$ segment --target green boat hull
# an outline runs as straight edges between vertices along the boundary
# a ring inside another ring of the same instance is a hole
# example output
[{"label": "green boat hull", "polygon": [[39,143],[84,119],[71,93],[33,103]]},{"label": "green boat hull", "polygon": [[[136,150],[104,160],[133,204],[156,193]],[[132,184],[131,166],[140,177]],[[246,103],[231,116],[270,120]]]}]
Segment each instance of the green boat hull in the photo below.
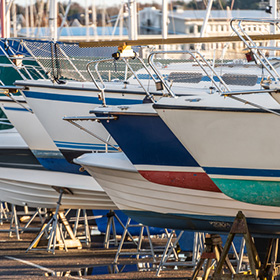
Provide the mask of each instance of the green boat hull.
[{"label": "green boat hull", "polygon": [[211,178],[214,182],[221,191],[228,196],[236,200],[248,203],[270,206],[280,206],[280,182],[274,181],[261,181],[249,180],[233,179],[229,179]]}]

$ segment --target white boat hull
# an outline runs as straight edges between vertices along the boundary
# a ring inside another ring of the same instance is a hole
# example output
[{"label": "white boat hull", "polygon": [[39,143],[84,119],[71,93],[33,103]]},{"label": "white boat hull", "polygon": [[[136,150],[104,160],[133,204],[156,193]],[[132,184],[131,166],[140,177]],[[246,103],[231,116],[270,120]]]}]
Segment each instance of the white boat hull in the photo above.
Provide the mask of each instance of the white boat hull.
[{"label": "white boat hull", "polygon": [[[229,230],[232,222],[238,211],[242,211],[251,223],[252,228],[260,221],[269,225],[270,221],[277,222],[280,226],[280,209],[277,207],[273,207],[254,205],[240,202],[232,199],[222,193],[195,190],[191,189],[168,186],[152,183],[144,179],[127,159],[122,159],[125,164],[120,165],[120,158],[124,156],[117,154],[107,154],[103,155],[93,154],[86,154],[75,160],[79,163],[83,165],[86,169],[98,182],[118,207],[135,218],[149,225],[153,226],[177,228],[186,230],[225,231]],[[259,229],[253,229],[256,233]],[[260,231],[264,229],[259,227]]]},{"label": "white boat hull", "polygon": [[[199,164],[207,173],[219,188],[223,192],[233,198],[242,201],[261,205],[280,206],[280,166],[279,162],[280,148],[278,139],[280,138],[280,120],[279,116],[261,109],[222,97],[216,96],[205,96],[199,101],[191,103],[187,100],[182,98],[164,99],[155,106],[159,115]],[[267,94],[241,97],[257,104],[279,112],[280,106]]]},{"label": "white boat hull", "polygon": [[32,207],[55,208],[58,200],[60,188],[66,188],[74,194],[63,194],[60,209],[117,209],[114,203],[92,177],[88,176],[49,171],[8,168],[0,168],[0,200],[3,201],[18,205],[25,205]]}]

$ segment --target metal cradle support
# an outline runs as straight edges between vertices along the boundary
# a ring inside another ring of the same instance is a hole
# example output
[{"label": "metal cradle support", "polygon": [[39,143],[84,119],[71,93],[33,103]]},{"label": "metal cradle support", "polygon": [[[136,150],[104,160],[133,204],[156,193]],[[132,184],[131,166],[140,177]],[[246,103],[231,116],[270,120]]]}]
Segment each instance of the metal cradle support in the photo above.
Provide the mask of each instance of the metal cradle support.
[{"label": "metal cradle support", "polygon": [[[82,209],[77,209],[76,214],[76,219],[73,230],[74,235],[78,237],[81,241],[84,241],[88,246],[91,242],[91,238],[89,226],[87,213],[85,209]],[[80,236],[76,235],[78,234],[79,223],[82,219],[83,221],[84,235]],[[79,217],[81,216],[81,210],[82,210],[82,213],[83,217]]]},{"label": "metal cradle support", "polygon": [[[20,240],[20,234],[28,230],[36,231],[37,230],[41,228],[33,228],[29,227],[36,217],[37,215],[40,219],[42,225],[43,224],[43,220],[41,208],[37,208],[37,210],[35,211],[30,212],[27,206],[25,206],[25,211],[23,212],[18,212],[15,205],[13,203],[11,206],[11,215],[10,222],[9,237],[12,237],[13,232],[15,232],[18,240]],[[28,220],[24,226],[21,226],[19,216],[29,216]]]},{"label": "metal cradle support", "polygon": [[[176,234],[174,229],[169,234],[167,230],[166,229],[166,234],[168,238],[163,254],[159,265],[156,273],[157,278],[160,274],[160,270],[161,271],[164,265],[167,265],[167,259],[169,258],[172,252],[173,252],[176,262],[177,264],[178,258],[175,248],[181,237],[184,231],[181,231],[173,244],[172,240]],[[168,265],[171,265],[170,262]]]},{"label": "metal cradle support", "polygon": [[[118,246],[118,242],[117,237],[115,223],[114,216],[122,226],[124,229],[124,225],[123,224],[114,211],[110,210],[107,214],[107,223],[105,237],[104,244],[104,248],[108,249],[112,241],[114,244],[114,246]],[[111,229],[112,231],[112,239],[111,236]]]},{"label": "metal cradle support", "polygon": [[[154,263],[156,260],[155,251],[151,240],[151,236],[150,234],[149,227],[139,223],[140,224],[130,224],[132,218],[128,218],[121,239],[116,255],[115,254],[114,264],[118,264],[118,260],[121,255],[135,255],[138,260],[140,255],[151,255],[153,259]],[[132,241],[137,247],[136,251],[122,252],[123,245],[126,238],[128,234]],[[140,233],[138,238],[138,242],[134,240],[134,239],[129,232],[129,227],[140,227]],[[142,242],[144,237],[143,235],[144,231],[144,227],[146,230],[149,243],[150,249],[142,249]]]},{"label": "metal cradle support", "polygon": [[[18,240],[20,240],[20,236],[19,231],[20,224],[17,213],[16,206],[13,204],[11,205],[12,209],[12,215],[10,223],[10,226],[9,237],[12,237],[12,232],[15,231],[16,235]],[[14,227],[13,225],[14,223]]]},{"label": "metal cradle support", "polygon": [[9,212],[9,210],[6,202],[1,202],[0,200],[0,225],[3,225],[3,221],[8,221],[8,215],[7,215]]},{"label": "metal cradle support", "polygon": [[[27,252],[32,249],[38,249],[37,247],[44,233],[47,232],[47,241],[48,239],[47,248],[45,250],[54,254],[56,247],[62,250],[68,251],[68,248],[74,248],[83,249],[80,241],[74,234],[71,227],[68,222],[65,216],[64,211],[60,210],[61,200],[64,193],[70,193],[66,188],[59,188],[59,197],[55,211],[51,212],[48,219],[44,223],[41,230],[37,236],[32,242],[26,251]],[[70,239],[65,239],[63,231],[63,226],[67,233]]]},{"label": "metal cradle support", "polygon": [[[110,245],[111,242],[113,242],[115,247],[117,247],[119,244],[117,238],[117,236],[115,222],[114,217],[117,220],[123,229],[124,231],[126,228],[126,227],[122,222],[116,213],[112,210],[110,210],[106,215],[107,219],[108,217],[107,223],[105,237],[104,244],[104,248],[108,249]],[[130,234],[128,230],[127,233],[132,240],[133,240],[133,238],[131,234]],[[111,236],[111,232],[112,230],[112,234]],[[101,217],[103,217],[102,215]]]},{"label": "metal cradle support", "polygon": [[[194,267],[197,263],[203,250],[204,246],[204,233],[196,232],[194,234],[193,246],[192,259],[191,261],[179,261],[179,258],[175,248],[180,240],[184,232],[185,231],[180,231],[180,232],[177,236],[174,242],[172,244],[172,240],[175,236],[176,235],[175,230],[172,230],[169,234],[167,230],[166,229],[166,234],[168,238],[162,257],[159,265],[157,269],[156,276],[160,276],[160,271],[162,270],[164,266],[183,266]],[[173,253],[175,261],[168,261],[172,253]]]}]

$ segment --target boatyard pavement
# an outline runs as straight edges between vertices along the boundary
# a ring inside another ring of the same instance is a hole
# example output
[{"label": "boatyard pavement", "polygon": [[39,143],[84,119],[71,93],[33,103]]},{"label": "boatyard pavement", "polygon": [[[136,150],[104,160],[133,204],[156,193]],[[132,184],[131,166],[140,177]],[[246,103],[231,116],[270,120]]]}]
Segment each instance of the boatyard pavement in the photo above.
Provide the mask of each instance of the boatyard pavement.
[{"label": "boatyard pavement", "polygon": [[[26,232],[20,235],[21,240],[17,240],[16,236],[9,237],[9,233],[3,231],[9,229],[9,224],[0,225],[0,279],[32,279],[120,279],[157,279],[155,268],[150,271],[138,271],[143,270],[149,265],[152,266],[152,258],[137,260],[136,258],[123,256],[119,259],[118,269],[125,272],[113,273],[113,263],[117,249],[115,248],[105,249],[102,247],[104,236],[94,236],[91,245],[87,246],[83,243],[83,249],[69,249],[68,253],[63,250],[56,250],[54,254],[41,250],[32,250],[26,253],[26,250],[36,235],[34,232]],[[176,270],[170,268],[161,272],[160,279],[188,279],[191,275],[192,271],[187,268]],[[165,240],[157,241],[164,245]]]}]

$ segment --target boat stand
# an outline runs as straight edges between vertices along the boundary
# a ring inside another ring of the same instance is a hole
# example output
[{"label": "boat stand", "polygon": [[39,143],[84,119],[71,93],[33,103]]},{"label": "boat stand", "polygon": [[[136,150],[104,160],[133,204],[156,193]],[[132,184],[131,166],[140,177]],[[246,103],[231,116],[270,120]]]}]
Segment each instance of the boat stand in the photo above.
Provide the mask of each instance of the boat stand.
[{"label": "boat stand", "polygon": [[[222,241],[219,235],[215,235],[211,234],[206,236],[205,241],[205,248],[197,265],[192,276],[192,280],[197,279],[198,274],[205,261],[203,280],[207,280],[211,269],[214,263],[213,260],[216,260],[216,267],[212,279],[215,280],[223,280],[236,279],[240,280],[257,279],[266,279],[273,280],[278,271],[278,267],[276,266],[276,262],[278,251],[278,238],[271,238],[268,248],[267,248],[265,260],[262,265],[255,246],[254,241],[250,234],[245,217],[241,211],[239,211],[233,223],[226,242],[223,249],[222,246]],[[245,242],[248,256],[250,271],[240,272],[241,264],[243,257],[244,250],[241,251],[238,259],[236,272],[228,256],[229,250],[236,234],[243,236],[244,240],[240,246],[244,248],[244,244]],[[225,266],[226,264],[227,270],[224,270]]]},{"label": "boat stand", "polygon": [[[65,216],[64,211],[60,210],[62,195],[66,193],[71,194],[70,190],[66,188],[56,188],[60,193],[59,197],[55,211],[51,211],[49,214],[49,218],[45,221],[41,229],[41,230],[37,236],[32,242],[26,251],[27,252],[32,249],[35,250],[35,249],[40,250],[37,246],[38,246],[43,234],[47,232],[47,239],[48,241],[46,249],[41,249],[55,254],[55,250],[57,246],[61,250],[63,249],[68,252],[68,248],[74,248],[83,249],[80,241],[74,234],[71,227],[68,222]],[[69,239],[65,239],[63,231],[63,226],[70,238]]]},{"label": "boat stand", "polygon": [[3,221],[8,221],[8,219],[9,219],[7,214],[9,213],[9,209],[7,203],[5,202],[0,201],[0,225],[3,225]]},{"label": "boat stand", "polygon": [[[204,238],[205,238],[203,233],[195,232],[194,235],[193,249],[192,260],[190,261],[179,261],[179,258],[177,253],[175,249],[184,231],[180,231],[180,232],[174,242],[172,244],[172,240],[176,234],[174,229],[171,233],[170,232],[169,234],[166,229],[166,233],[168,237],[168,238],[160,263],[157,269],[156,276],[158,277],[160,274],[160,272],[164,266],[183,266],[194,267],[197,263],[199,258],[202,253],[204,246]],[[172,253],[172,251],[175,259],[175,261],[168,261]]]},{"label": "boat stand", "polygon": [[[73,230],[74,235],[80,239],[82,241],[84,241],[88,246],[91,242],[91,238],[89,226],[88,222],[88,218],[87,213],[85,209],[78,209],[77,209],[76,213],[75,222]],[[84,225],[84,235],[80,236],[77,236],[79,226],[79,222],[82,221],[83,219]],[[82,210],[83,216],[84,217],[80,217],[81,213],[81,210]]]},{"label": "boat stand", "polygon": [[[116,248],[119,245],[117,237],[115,221],[114,218],[116,218],[116,219],[124,230],[125,230],[126,227],[125,226],[122,222],[118,216],[113,210],[109,210],[109,212],[105,215],[100,215],[91,217],[95,219],[106,217],[107,217],[107,222],[105,235],[104,244],[104,248],[107,250],[112,242]],[[130,237],[133,241],[133,238],[129,232],[126,233],[130,236]],[[112,230],[112,235],[111,233]]]},{"label": "boat stand", "polygon": [[[41,208],[36,208],[38,209],[34,212],[35,211],[30,212],[28,209],[28,207],[25,207],[25,211],[23,212],[18,212],[15,205],[13,203],[11,206],[11,215],[10,222],[9,237],[12,237],[13,232],[15,232],[18,240],[20,240],[20,234],[27,230],[36,231],[40,229],[41,228],[31,228],[29,227],[36,217],[38,215],[41,221],[41,224],[43,224],[43,221]],[[31,216],[25,225],[26,226],[21,226],[19,216]]]},{"label": "boat stand", "polygon": [[[16,208],[17,207],[13,204],[11,205],[12,211],[12,216],[10,222],[9,238],[10,237],[12,237],[12,233],[15,232],[18,240],[20,240],[19,226],[20,224],[17,213]],[[14,223],[14,227],[13,225]]]},{"label": "boat stand", "polygon": [[[116,255],[115,254],[114,264],[118,264],[118,260],[121,255],[128,255],[133,256],[131,255],[135,255],[138,260],[140,255],[151,255],[153,259],[154,263],[156,261],[155,256],[155,251],[152,243],[150,234],[149,227],[139,223],[140,224],[130,224],[132,218],[128,218],[127,221],[126,225],[124,229],[118,249]],[[128,234],[132,241],[137,247],[136,251],[132,252],[133,251],[127,252],[121,252],[125,239]],[[139,235],[138,242],[136,242],[129,232],[129,227],[140,227],[140,233]],[[150,250],[144,249],[141,248],[142,245],[144,228],[146,228],[148,240],[149,242]]]},{"label": "boat stand", "polygon": [[[242,279],[256,279],[260,276],[261,272],[261,262],[259,257],[253,240],[250,234],[245,217],[241,211],[239,211],[234,221],[229,234],[222,253],[215,270],[213,275],[213,279],[221,279],[225,277],[224,274],[227,277]],[[230,245],[234,238],[236,234],[242,234],[245,240],[251,273],[249,274],[237,273],[233,270],[229,271],[232,273],[223,274],[223,265],[230,249]]]},{"label": "boat stand", "polygon": [[278,246],[279,238],[271,238],[266,252],[266,256],[262,265],[258,254],[253,240],[248,229],[247,223],[245,217],[241,211],[239,211],[232,226],[230,233],[227,240],[220,260],[217,265],[216,269],[213,276],[213,279],[216,280],[224,278],[224,275],[222,275],[222,269],[225,257],[227,255],[229,248],[229,244],[233,239],[236,234],[242,234],[244,237],[249,261],[250,269],[250,274],[238,273],[227,276],[240,279],[258,279],[256,278],[264,279],[268,279],[273,280],[278,274],[278,266],[277,268],[276,263],[278,252]]},{"label": "boat stand", "polygon": [[[211,269],[213,265],[213,261],[218,261],[221,259],[221,255],[223,250],[222,244],[222,240],[220,236],[216,234],[207,234],[205,237],[205,247],[194,271],[191,279],[193,280],[197,279],[198,274],[201,269],[204,265],[204,274],[202,279],[208,279]],[[227,253],[224,259],[224,260],[224,261],[231,272],[233,274],[235,274],[235,271],[229,259]],[[231,241],[229,244],[229,249],[231,245]],[[205,266],[204,264],[205,260],[206,262]]]},{"label": "boat stand", "polygon": [[[118,245],[118,242],[117,237],[115,223],[114,216],[123,228],[125,228],[125,227],[122,222],[119,218],[114,211],[110,210],[106,215],[108,219],[107,222],[105,237],[104,244],[104,248],[108,249],[110,245],[111,242],[113,242],[115,247],[119,246]],[[111,236],[111,228],[112,230],[112,239]]]}]

